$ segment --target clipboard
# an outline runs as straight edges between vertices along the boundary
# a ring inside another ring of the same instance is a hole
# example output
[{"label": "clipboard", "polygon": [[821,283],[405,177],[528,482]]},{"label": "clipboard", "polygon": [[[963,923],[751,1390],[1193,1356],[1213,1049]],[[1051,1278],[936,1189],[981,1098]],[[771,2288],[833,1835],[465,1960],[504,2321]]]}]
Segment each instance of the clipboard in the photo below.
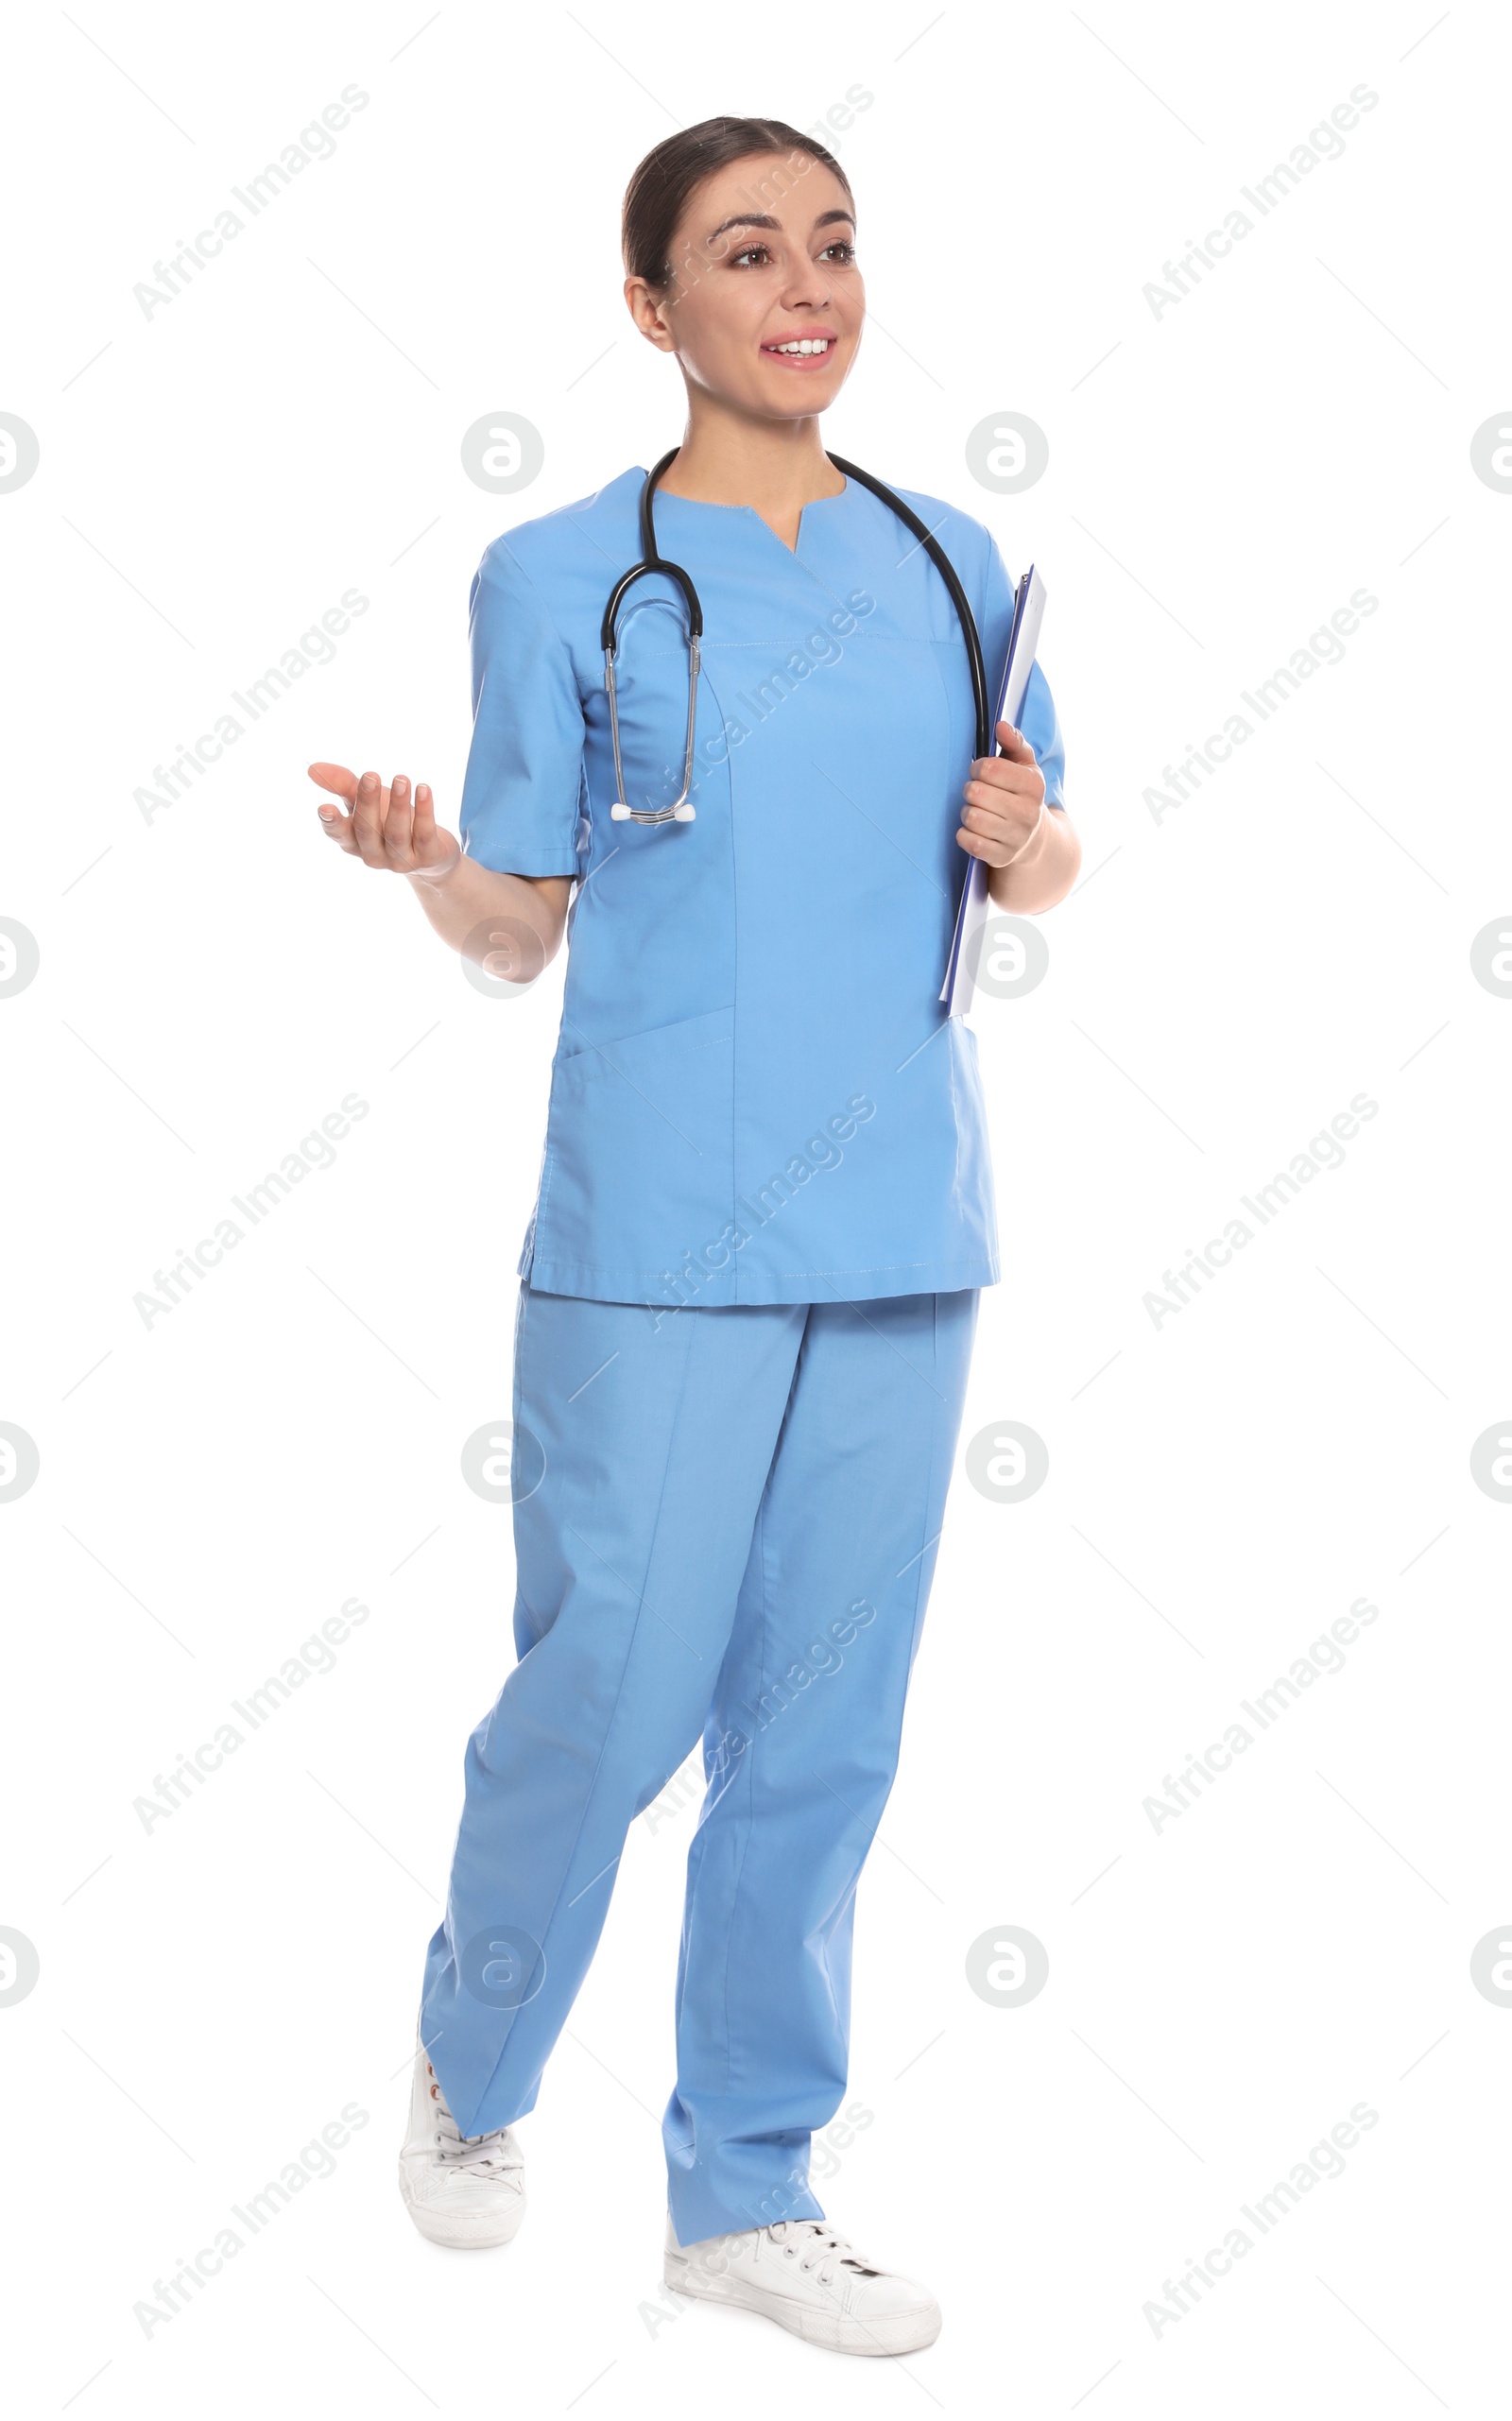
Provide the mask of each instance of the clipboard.
[{"label": "clipboard", "polygon": [[[975,953],[990,907],[988,887],[988,869],[981,859],[970,858],[958,907],[944,981],[938,997],[950,1017],[961,1014],[971,1007],[975,987]],[[1005,720],[1017,728],[1035,658],[1046,598],[1045,587],[1032,564],[1016,586],[1010,633],[994,723]]]}]

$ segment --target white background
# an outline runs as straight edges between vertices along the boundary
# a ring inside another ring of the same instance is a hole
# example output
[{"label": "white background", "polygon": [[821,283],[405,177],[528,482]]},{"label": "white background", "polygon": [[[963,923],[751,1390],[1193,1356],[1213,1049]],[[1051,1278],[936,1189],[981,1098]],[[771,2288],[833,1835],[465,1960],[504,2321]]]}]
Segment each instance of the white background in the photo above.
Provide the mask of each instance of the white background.
[{"label": "white background", "polygon": [[[41,1477],[0,1513],[8,1558],[4,1923],[37,1946],[37,1988],[1,2012],[18,2412],[765,2412],[789,2395],[839,2412],[1485,2413],[1504,2395],[1508,2012],[1472,1985],[1471,1949],[1508,1919],[1506,1508],[1471,1480],[1471,1443],[1507,1414],[1506,1003],[1472,976],[1471,938],[1508,911],[1504,594],[1512,501],[1472,472],[1471,433],[1512,403],[1504,291],[1506,19],[1492,6],[904,8],[294,8],[79,6],[11,19],[4,408],[38,432],[40,470],[1,502],[9,836],[1,908],[38,938],[37,980],[2,1003],[11,1273],[0,1414],[37,1441]],[[624,315],[616,221],[629,170],[662,134],[721,110],[815,122],[854,84],[872,98],[835,146],[855,185],[874,327],[825,433],[838,452],[978,514],[1051,591],[1041,651],[1060,709],[1085,879],[1045,925],[1050,972],[1027,998],[978,1005],[1008,1274],[987,1297],[963,1439],[1012,1418],[1046,1439],[1049,1481],[1022,1505],[989,1503],[958,1472],[894,1793],[860,1895],[850,2098],[872,2115],[820,2193],[840,2226],[940,2294],[945,2332],[906,2363],[847,2363],[752,2318],[659,2299],[676,1932],[692,1808],[634,1829],[600,1952],[523,2133],[533,2206],[508,2252],[460,2258],[416,2238],[393,2183],[422,1948],[440,1908],[468,1734],[511,1662],[509,1518],[463,1485],[460,1443],[507,1409],[514,1264],[534,1189],[561,970],[507,1004],[471,988],[407,894],[323,843],[303,765],[318,755],[429,779],[454,822],[467,745],[466,591],[485,543],[677,440],[681,387]],[[132,1297],[352,1091],[370,1114],[187,1301],[146,1329]],[[1362,587],[1379,610],[1188,804],[1157,823],[1141,794]],[[351,587],[370,610],[178,804],[146,821],[132,795]],[[1185,1813],[1156,1832],[1143,1803],[1362,1595],[1381,1610],[1352,1649]],[[353,81],[369,106],[176,300],[145,318],[131,289]],[[180,1811],[145,1832],[132,1802],[353,1595],[369,1620]],[[1142,289],[1363,81],[1378,106],[1187,299],[1155,318]],[[349,2103],[370,2114],[343,2154],[172,2319],[145,2333],[132,2309]],[[1143,1298],[1362,1091],[1379,1112],[1197,1299],[1156,1327]],[[1144,2308],[1361,2102],[1378,2122],[1194,2309],[1155,2332]],[[546,465],[532,489],[498,499],[463,474],[462,431],[502,408],[541,430]],[[1046,430],[1049,471],[1005,498],[968,472],[967,433],[1005,409]],[[1009,1923],[1044,1942],[1049,1983],[1018,2009],[971,1991],[968,1948]]]}]

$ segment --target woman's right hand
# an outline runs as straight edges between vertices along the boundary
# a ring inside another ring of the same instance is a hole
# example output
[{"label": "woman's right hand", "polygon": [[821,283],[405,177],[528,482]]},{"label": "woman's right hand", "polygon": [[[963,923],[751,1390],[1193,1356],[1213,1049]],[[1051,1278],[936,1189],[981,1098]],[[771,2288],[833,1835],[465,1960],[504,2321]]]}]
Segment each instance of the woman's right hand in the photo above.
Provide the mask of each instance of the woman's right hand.
[{"label": "woman's right hand", "polygon": [[436,824],[432,788],[421,781],[412,793],[408,776],[395,775],[391,785],[384,785],[377,772],[365,772],[359,779],[350,768],[319,761],[307,767],[310,779],[348,804],[350,814],[325,803],[318,810],[325,832],[345,853],[357,855],[369,867],[436,879],[447,877],[463,855],[456,836]]}]

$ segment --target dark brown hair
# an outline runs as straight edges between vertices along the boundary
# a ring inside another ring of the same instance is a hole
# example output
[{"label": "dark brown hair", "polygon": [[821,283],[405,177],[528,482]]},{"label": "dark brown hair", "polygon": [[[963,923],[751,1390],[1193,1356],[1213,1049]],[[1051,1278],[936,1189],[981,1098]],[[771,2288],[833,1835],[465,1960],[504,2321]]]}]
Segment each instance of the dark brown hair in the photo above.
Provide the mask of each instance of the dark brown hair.
[{"label": "dark brown hair", "polygon": [[[641,161],[627,188],[622,215],[622,246],[627,274],[643,278],[655,289],[664,289],[673,280],[672,242],[691,195],[707,177],[741,159],[761,156],[782,158],[799,151],[829,168],[851,200],[850,181],[833,154],[815,139],[780,120],[719,115],[664,139]],[[759,180],[764,200],[787,190],[778,173]],[[785,181],[790,184],[807,168],[794,168]]]}]

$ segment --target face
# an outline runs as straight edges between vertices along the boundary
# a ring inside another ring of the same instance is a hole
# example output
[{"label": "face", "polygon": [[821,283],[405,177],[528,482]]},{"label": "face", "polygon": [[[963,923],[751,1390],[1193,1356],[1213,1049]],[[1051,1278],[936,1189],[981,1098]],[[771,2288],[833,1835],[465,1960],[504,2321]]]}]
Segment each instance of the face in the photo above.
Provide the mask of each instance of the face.
[{"label": "face", "polygon": [[864,284],[855,258],[852,204],[834,174],[806,152],[749,157],[712,175],[693,194],[671,247],[673,283],[660,295],[638,277],[626,281],[627,300],[643,334],[662,351],[676,354],[689,383],[758,419],[794,419],[822,411],[839,391],[856,356],[865,315]]}]

